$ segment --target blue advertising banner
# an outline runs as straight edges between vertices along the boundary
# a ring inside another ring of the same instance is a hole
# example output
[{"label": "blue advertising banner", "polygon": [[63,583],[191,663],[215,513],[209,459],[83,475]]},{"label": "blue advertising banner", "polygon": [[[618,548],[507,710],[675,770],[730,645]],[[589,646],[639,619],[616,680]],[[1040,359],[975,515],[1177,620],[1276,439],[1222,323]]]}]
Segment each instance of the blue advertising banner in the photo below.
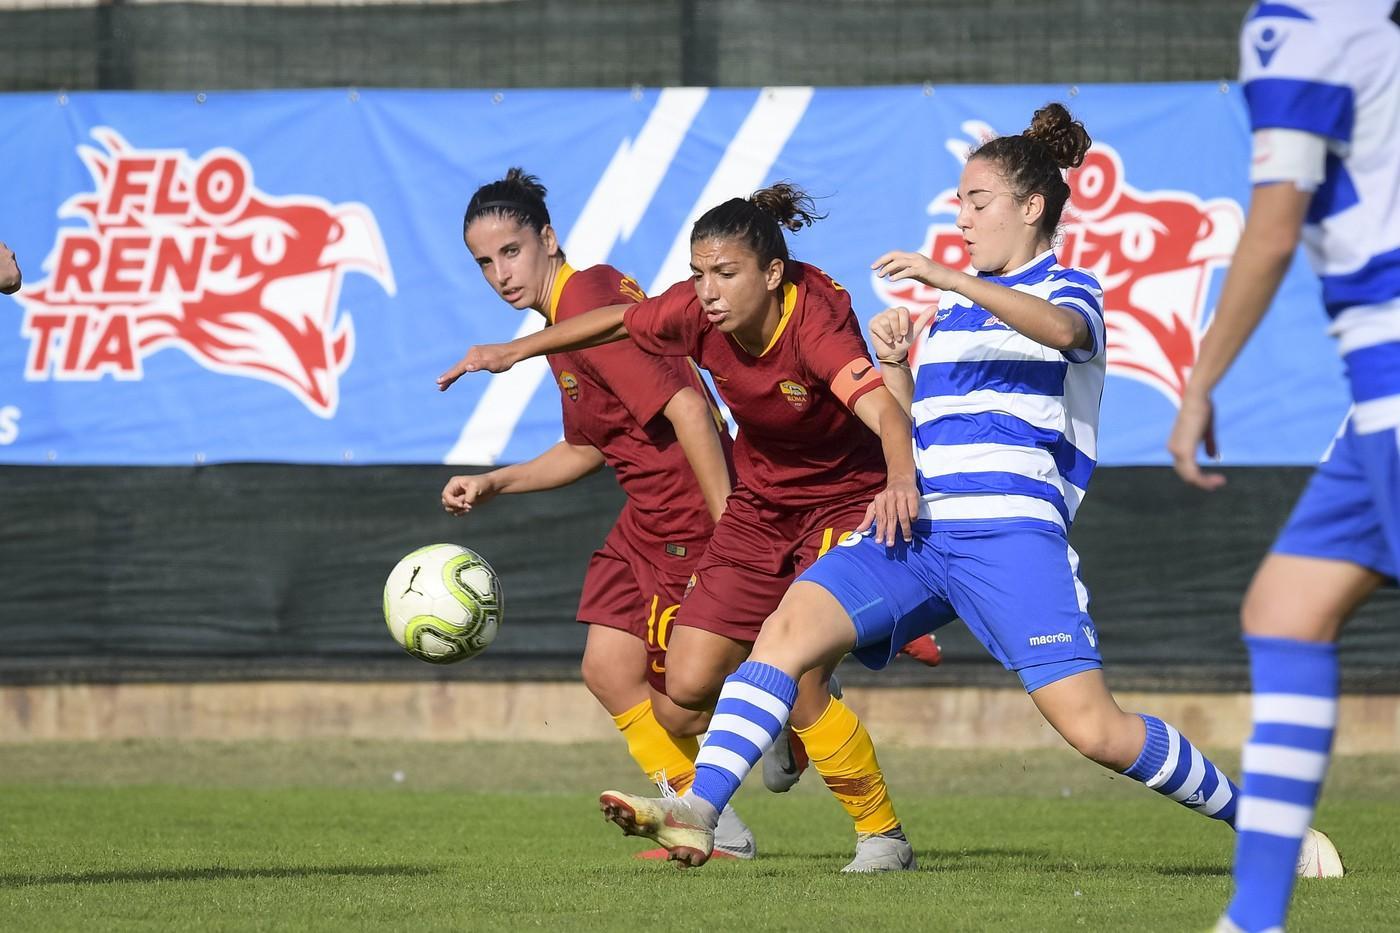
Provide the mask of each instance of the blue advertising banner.
[{"label": "blue advertising banner", "polygon": [[[495,376],[473,375],[440,394],[433,379],[475,343],[500,341],[541,326],[539,315],[513,311],[490,291],[461,242],[461,214],[473,190],[519,164],[547,183],[555,228],[574,267],[608,261],[655,293],[688,275],[688,226],[707,207],[778,179],[792,179],[817,196],[827,219],[790,239],[794,255],[822,267],[848,288],[863,318],[891,304],[933,306],[935,291],[873,279],[869,262],[889,248],[920,248],[947,265],[966,263],[954,221],[957,178],[968,150],[990,135],[1019,132],[1046,100],[1065,100],[1096,141],[1085,164],[1069,175],[1073,193],[1059,248],[1064,262],[1095,271],[1104,286],[1110,345],[1099,450],[1101,465],[1165,464],[1164,440],[1244,221],[1249,140],[1242,100],[1233,85],[1144,85],[617,91],[306,91],[188,94],[0,94],[0,177],[6,179],[0,238],[14,248],[27,275],[23,290],[0,301],[0,463],[143,465],[240,461],[487,464],[528,458],[561,437],[558,395],[543,360]],[[1348,405],[1339,362],[1324,331],[1316,280],[1300,260],[1292,267],[1270,316],[1216,396],[1223,457],[1231,464],[1307,464],[1320,457]]]}]

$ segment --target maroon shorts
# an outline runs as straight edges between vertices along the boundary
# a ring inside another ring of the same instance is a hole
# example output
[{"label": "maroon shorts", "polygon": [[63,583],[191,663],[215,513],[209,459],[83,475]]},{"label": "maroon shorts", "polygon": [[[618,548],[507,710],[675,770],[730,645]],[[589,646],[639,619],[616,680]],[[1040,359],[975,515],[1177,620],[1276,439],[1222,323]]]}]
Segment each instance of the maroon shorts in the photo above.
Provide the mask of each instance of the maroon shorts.
[{"label": "maroon shorts", "polygon": [[674,562],[672,566],[656,566],[653,560],[634,548],[615,527],[600,549],[593,554],[586,575],[577,615],[578,622],[600,625],[628,632],[643,641],[647,648],[647,681],[660,692],[665,694],[665,658],[670,629],[696,561],[693,553],[686,557],[663,556],[663,560]]},{"label": "maroon shorts", "polygon": [[674,624],[693,627],[752,644],[766,618],[775,610],[794,578],[863,522],[869,502],[875,493],[824,506],[795,511],[775,508],[739,490],[732,495],[701,559]]}]

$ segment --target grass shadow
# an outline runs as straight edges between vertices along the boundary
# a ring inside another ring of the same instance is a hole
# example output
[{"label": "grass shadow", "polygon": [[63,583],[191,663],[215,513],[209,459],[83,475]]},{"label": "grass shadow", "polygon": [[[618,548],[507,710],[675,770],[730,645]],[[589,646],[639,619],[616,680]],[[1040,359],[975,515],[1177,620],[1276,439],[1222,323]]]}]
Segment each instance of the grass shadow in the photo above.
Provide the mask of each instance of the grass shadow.
[{"label": "grass shadow", "polygon": [[425,865],[333,866],[233,867],[212,866],[200,868],[99,871],[45,875],[0,874],[0,887],[129,883],[142,883],[160,881],[195,881],[237,879],[295,879],[319,876],[356,876],[360,877],[389,876],[424,876],[438,873],[441,869]]}]

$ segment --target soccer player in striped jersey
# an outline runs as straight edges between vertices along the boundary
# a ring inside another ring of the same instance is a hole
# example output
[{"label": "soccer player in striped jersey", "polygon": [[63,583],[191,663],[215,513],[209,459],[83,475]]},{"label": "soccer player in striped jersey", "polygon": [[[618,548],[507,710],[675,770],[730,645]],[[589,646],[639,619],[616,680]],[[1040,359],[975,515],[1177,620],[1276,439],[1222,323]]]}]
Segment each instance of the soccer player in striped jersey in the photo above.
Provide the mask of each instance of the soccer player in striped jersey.
[{"label": "soccer player in striped jersey", "polygon": [[[478,368],[499,371],[528,356],[625,339],[660,357],[691,356],[712,375],[740,428],[735,447],[737,482],[677,616],[668,653],[666,686],[671,698],[690,709],[711,709],[727,677],[739,666],[793,579],[866,517],[868,505],[888,530],[909,523],[917,503],[907,415],[881,383],[853,312],[849,294],[818,268],[790,258],[782,229],[796,230],[816,219],[810,199],[792,185],[781,184],[718,205],[697,219],[691,234],[692,278],[647,301],[592,312],[506,345],[474,348],[444,379]],[[916,860],[891,803],[870,736],[855,714],[827,689],[837,658],[805,671],[801,691],[793,684],[792,726],[819,774],[853,819],[857,835],[856,855],[843,871],[888,871],[914,869]]]},{"label": "soccer player in striped jersey", "polygon": [[1293,0],[1255,5],[1246,18],[1241,35],[1241,78],[1253,133],[1252,196],[1247,222],[1185,392],[1168,446],[1182,479],[1204,489],[1218,489],[1225,478],[1199,469],[1197,447],[1216,454],[1210,396],[1267,310],[1301,239],[1321,280],[1322,298],[1344,365],[1355,405],[1250,585],[1241,612],[1254,692],[1252,733],[1245,748],[1233,895],[1219,930],[1282,930],[1298,864],[1321,874],[1342,872],[1334,850],[1312,853],[1308,828],[1328,765],[1337,716],[1339,673],[1335,642],[1345,621],[1384,582],[1394,585],[1400,565],[1400,146],[1400,28],[1392,0],[1362,0],[1346,4]]},{"label": "soccer player in striped jersey", "polygon": [[1152,716],[1122,712],[1106,687],[1088,600],[1067,535],[1095,464],[1098,409],[1105,373],[1102,289],[1091,273],[1058,265],[1051,244],[1069,192],[1061,171],[1081,163],[1091,139],[1061,104],[1040,109],[1025,133],[991,140],[971,155],[960,178],[958,224],[978,275],[948,269],[917,253],[895,252],[881,257],[873,267],[893,279],[914,279],[943,291],[939,312],[911,370],[907,356],[914,339],[907,309],[891,309],[873,319],[870,334],[890,391],[911,409],[921,503],[912,530],[894,528],[872,508],[865,533],[830,551],[799,577],[764,627],[748,661],[726,682],[699,757],[692,791],[677,799],[644,799],[609,791],[603,799],[626,816],[628,828],[650,835],[689,865],[709,859],[712,826],[745,773],[790,713],[796,679],[850,652],[874,670],[886,665],[899,644],[960,617],[989,652],[1016,674],[1047,721],[1079,752],[1213,819],[1234,824],[1237,791],[1223,773],[1173,727]]},{"label": "soccer player in striped jersey", "polygon": [[[565,438],[534,459],[480,474],[452,476],[443,490],[442,503],[449,512],[462,516],[500,494],[517,494],[562,487],[610,465],[628,498],[612,530],[589,563],[576,619],[589,626],[582,666],[584,683],[613,718],[641,770],[667,792],[685,791],[693,778],[693,762],[708,716],[678,707],[664,694],[665,656],[670,622],[731,488],[731,442],[706,389],[688,359],[652,357],[628,343],[548,357],[560,391]],[[481,187],[470,200],[464,220],[464,240],[488,283],[509,305],[541,313],[550,325],[601,306],[645,297],[633,280],[608,264],[575,271],[567,262],[550,223],[543,184],[515,167],[505,178]],[[753,835],[730,810],[720,833],[719,851],[738,857],[754,856]]]}]

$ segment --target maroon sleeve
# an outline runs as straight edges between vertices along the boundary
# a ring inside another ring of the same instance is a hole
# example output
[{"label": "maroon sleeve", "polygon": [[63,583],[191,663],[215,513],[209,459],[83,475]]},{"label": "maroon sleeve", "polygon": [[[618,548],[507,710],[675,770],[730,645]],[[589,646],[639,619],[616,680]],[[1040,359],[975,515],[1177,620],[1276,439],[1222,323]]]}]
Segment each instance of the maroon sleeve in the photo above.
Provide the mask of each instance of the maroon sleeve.
[{"label": "maroon sleeve", "polygon": [[874,366],[851,303],[849,293],[816,268],[808,266],[804,278],[806,293],[798,322],[803,361],[810,374],[830,389],[842,403],[851,409],[859,398],[884,382]]},{"label": "maroon sleeve", "polygon": [[[634,340],[616,342],[584,351],[578,356],[590,367],[592,379],[610,390],[638,424],[645,425],[658,415],[681,388],[695,387],[688,360],[655,355],[645,350]],[[576,274],[566,293],[569,299],[567,311],[561,300],[560,319],[585,310],[628,302],[645,301],[644,295],[633,280],[610,266],[600,265]],[[693,296],[693,286],[683,283]]]},{"label": "maroon sleeve", "polygon": [[660,295],[637,303],[627,311],[624,317],[624,324],[633,342],[645,351],[658,356],[697,356],[699,347],[701,331],[704,320],[699,310],[693,284],[688,279],[673,286]]},{"label": "maroon sleeve", "polygon": [[594,446],[589,439],[579,432],[576,424],[571,416],[567,405],[561,405],[563,425],[563,438],[569,444],[577,446]]}]

